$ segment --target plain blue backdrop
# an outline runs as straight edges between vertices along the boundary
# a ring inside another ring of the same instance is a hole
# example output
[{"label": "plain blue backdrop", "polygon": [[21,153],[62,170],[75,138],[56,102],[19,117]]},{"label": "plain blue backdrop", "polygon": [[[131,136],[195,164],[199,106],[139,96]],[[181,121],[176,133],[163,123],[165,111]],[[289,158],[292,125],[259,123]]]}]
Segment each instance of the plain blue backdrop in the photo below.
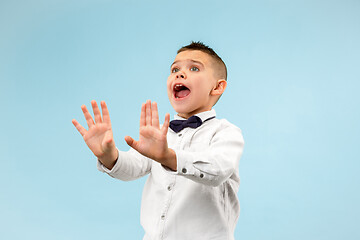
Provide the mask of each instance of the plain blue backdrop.
[{"label": "plain blue backdrop", "polygon": [[227,90],[215,108],[219,118],[225,118],[242,128],[246,144],[240,167],[241,183],[239,193],[241,212],[235,235],[237,240],[313,240],[359,239],[360,210],[359,177],[360,67],[360,0],[308,0],[198,1],[121,1],[99,0],[82,1],[58,0],[8,1],[0,0],[0,99],[1,103],[0,126],[0,238],[8,240],[29,239],[45,240],[141,239],[144,234],[139,221],[141,196],[145,178],[130,182],[122,182],[97,171],[95,159],[70,121],[75,118],[85,125],[80,106],[94,99],[107,101],[113,125],[115,140],[119,149],[128,150],[122,137],[129,135],[137,138],[141,103],[149,99],[159,102],[161,117],[167,112],[174,114],[166,95],[166,80],[177,49],[193,40],[200,40],[214,48],[227,64],[229,73]]}]

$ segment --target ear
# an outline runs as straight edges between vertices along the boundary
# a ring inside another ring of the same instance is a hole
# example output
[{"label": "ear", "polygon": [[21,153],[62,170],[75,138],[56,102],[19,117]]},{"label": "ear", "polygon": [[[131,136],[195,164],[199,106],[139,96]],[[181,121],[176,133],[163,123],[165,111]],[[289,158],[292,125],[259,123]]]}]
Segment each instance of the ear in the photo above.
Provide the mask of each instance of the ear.
[{"label": "ear", "polygon": [[225,90],[227,85],[227,81],[225,79],[222,79],[218,80],[216,85],[211,92],[211,95],[221,95]]}]

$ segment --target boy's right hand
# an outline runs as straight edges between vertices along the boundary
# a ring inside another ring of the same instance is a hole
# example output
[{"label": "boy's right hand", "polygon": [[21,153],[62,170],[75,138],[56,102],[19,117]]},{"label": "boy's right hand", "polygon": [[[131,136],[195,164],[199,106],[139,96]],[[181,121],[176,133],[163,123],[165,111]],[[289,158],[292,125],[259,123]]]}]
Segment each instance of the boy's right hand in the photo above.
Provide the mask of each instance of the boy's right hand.
[{"label": "boy's right hand", "polygon": [[91,115],[88,111],[85,105],[82,105],[81,108],[84,114],[89,129],[87,130],[77,122],[77,120],[73,119],[72,122],[81,135],[82,135],[85,142],[90,149],[103,165],[109,169],[111,169],[115,164],[118,157],[118,151],[117,151],[113,137],[110,118],[108,110],[105,102],[101,100],[102,116],[99,109],[97,104],[94,99],[91,103],[94,113],[95,123]]}]

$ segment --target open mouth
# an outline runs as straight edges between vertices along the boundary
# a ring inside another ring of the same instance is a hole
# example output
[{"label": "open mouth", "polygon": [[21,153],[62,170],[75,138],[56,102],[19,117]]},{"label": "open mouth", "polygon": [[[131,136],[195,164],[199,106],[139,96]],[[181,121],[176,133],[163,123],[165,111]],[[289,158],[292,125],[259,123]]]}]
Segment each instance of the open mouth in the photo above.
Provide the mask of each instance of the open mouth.
[{"label": "open mouth", "polygon": [[186,85],[180,84],[175,84],[173,88],[175,98],[178,99],[184,98],[188,96],[190,93],[190,89],[185,86]]}]

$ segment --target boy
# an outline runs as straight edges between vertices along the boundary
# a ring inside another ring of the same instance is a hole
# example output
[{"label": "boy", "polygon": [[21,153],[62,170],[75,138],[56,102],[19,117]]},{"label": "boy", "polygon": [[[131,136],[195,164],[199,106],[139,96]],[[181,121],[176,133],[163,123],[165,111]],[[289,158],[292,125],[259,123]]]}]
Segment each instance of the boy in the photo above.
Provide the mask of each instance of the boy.
[{"label": "boy", "polygon": [[115,146],[108,109],[105,102],[101,101],[102,117],[96,102],[91,101],[95,122],[83,104],[82,109],[89,128],[88,131],[73,119],[73,123],[82,136],[90,149],[98,159],[98,169],[114,177],[125,181],[132,180],[149,174],[143,192],[141,210],[141,224],[145,231],[144,240],[167,239],[191,240],[195,239],[214,240],[221,240],[234,239],[234,231],[240,210],[237,193],[240,181],[238,167],[243,148],[244,141],[240,129],[225,120],[215,118],[215,112],[212,108],[226,88],[226,67],[222,60],[212,49],[200,42],[192,42],[191,44],[180,49],[171,68],[171,72],[167,82],[167,91],[170,102],[177,113],[175,120],[170,122],[170,115],[166,114],[164,123],[160,127],[157,107],[156,103],[149,100],[141,106],[139,141],[126,135],[125,140],[131,148],[128,152],[119,151]]}]

